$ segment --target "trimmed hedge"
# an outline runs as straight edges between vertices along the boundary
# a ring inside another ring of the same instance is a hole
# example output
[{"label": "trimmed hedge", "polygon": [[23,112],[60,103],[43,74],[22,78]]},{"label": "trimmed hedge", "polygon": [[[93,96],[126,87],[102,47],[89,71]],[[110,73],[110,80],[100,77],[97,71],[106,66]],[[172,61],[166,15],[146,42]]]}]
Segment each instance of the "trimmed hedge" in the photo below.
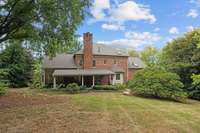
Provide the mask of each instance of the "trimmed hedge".
[{"label": "trimmed hedge", "polygon": [[117,90],[116,86],[112,85],[96,85],[92,88],[95,90]]}]

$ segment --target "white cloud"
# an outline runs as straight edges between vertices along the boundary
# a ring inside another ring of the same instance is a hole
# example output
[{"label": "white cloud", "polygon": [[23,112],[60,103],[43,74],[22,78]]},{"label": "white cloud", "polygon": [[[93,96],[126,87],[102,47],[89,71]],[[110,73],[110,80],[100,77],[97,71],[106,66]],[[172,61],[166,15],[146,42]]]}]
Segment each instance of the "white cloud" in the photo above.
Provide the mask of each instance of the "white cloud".
[{"label": "white cloud", "polygon": [[190,2],[191,3],[197,5],[195,6],[200,6],[200,0],[189,0]]},{"label": "white cloud", "polygon": [[198,11],[195,9],[191,9],[187,15],[188,17],[197,18],[199,15]]},{"label": "white cloud", "polygon": [[124,38],[110,41],[99,41],[96,43],[101,43],[109,45],[121,46],[130,47],[137,49],[140,49],[146,46],[147,45],[153,44],[154,43],[160,40],[161,38],[158,34],[154,33],[145,32],[139,33],[141,32],[126,32]]},{"label": "white cloud", "polygon": [[193,31],[195,28],[192,26],[188,26],[186,27],[187,31]]},{"label": "white cloud", "polygon": [[169,33],[172,34],[179,34],[179,29],[176,27],[172,27],[171,29],[170,27]]},{"label": "white cloud", "polygon": [[154,23],[156,20],[155,16],[152,13],[151,15],[151,11],[147,6],[140,4],[135,3],[137,2],[131,1],[127,1],[123,3],[118,5],[118,7],[116,8],[111,9],[111,19],[119,21],[124,21],[131,20],[135,21],[142,20],[151,21],[149,22]]},{"label": "white cloud", "polygon": [[110,22],[118,22],[133,21],[137,21],[141,20],[148,21],[151,23],[153,23],[156,21],[156,17],[152,14],[150,9],[148,6],[141,4],[139,4],[134,1],[130,1],[120,2],[116,0],[114,0],[114,2],[112,6],[109,0],[95,0],[93,6],[91,10],[92,16],[93,14],[94,19],[90,20],[89,22],[103,21]]},{"label": "white cloud", "polygon": [[95,0],[93,6],[91,10],[91,12],[94,18],[98,20],[101,19],[103,19],[106,15],[104,11],[105,9],[109,9],[110,8],[110,4],[109,0]]},{"label": "white cloud", "polygon": [[153,30],[155,32],[159,32],[160,31],[160,27],[159,29],[158,27]]},{"label": "white cloud", "polygon": [[115,31],[124,30],[125,29],[124,26],[123,26],[119,24],[103,24],[101,27],[106,30],[111,30]]}]

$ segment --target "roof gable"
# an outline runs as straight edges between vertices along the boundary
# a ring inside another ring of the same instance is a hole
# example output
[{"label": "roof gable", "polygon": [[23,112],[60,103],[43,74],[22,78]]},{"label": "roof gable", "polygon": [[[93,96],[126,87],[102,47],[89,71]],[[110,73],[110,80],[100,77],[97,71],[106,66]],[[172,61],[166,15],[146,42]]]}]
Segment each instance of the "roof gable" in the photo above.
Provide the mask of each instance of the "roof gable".
[{"label": "roof gable", "polygon": [[144,68],[145,66],[145,65],[142,60],[138,57],[129,57],[128,60],[128,68]]},{"label": "roof gable", "polygon": [[43,65],[43,68],[77,68],[76,63],[75,65],[73,54],[59,54],[57,55],[51,59],[47,56],[44,57],[43,63],[42,67]]},{"label": "roof gable", "polygon": [[[96,44],[94,45],[93,46],[93,55],[104,55],[119,56],[128,56],[128,55],[125,51],[111,47],[107,45],[101,44]],[[75,54],[83,54],[83,49],[82,49]]]}]

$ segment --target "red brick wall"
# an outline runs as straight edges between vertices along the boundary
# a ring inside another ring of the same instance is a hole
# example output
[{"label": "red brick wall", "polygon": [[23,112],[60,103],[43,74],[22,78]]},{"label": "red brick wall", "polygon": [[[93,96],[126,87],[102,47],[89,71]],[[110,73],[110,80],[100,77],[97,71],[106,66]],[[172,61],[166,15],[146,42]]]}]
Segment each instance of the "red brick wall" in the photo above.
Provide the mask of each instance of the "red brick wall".
[{"label": "red brick wall", "polygon": [[128,69],[128,80],[130,80],[134,79],[135,75],[135,73],[139,70],[141,69],[135,69],[131,68],[133,69]]},{"label": "red brick wall", "polygon": [[83,65],[84,69],[87,69],[92,67],[93,59],[93,55],[92,50],[93,52],[92,42],[93,44],[92,39],[92,34],[88,32],[89,33],[84,33],[84,38],[83,36],[84,40],[84,48],[83,52],[84,50],[84,55],[83,59],[84,59]]},{"label": "red brick wall", "polygon": [[83,55],[75,55],[75,62],[77,66],[82,67],[84,66],[82,65],[83,66],[78,65],[80,64],[80,61],[81,59],[83,64]]},{"label": "red brick wall", "polygon": [[[114,63],[115,59],[116,60],[116,64],[121,68],[124,69],[124,80],[127,81],[128,77],[128,66],[127,61],[128,63],[128,57],[114,56],[98,55],[94,55],[93,58],[94,61],[95,59],[96,63],[96,67],[92,67],[92,68],[103,69],[111,69],[113,67]],[[79,61],[82,60],[82,56],[84,55],[76,55],[75,59],[75,63],[76,61],[78,65],[79,63]],[[104,60],[106,60],[106,64],[104,64]]]},{"label": "red brick wall", "polygon": [[[124,69],[124,77],[125,81],[127,81],[128,65],[127,66],[128,58],[129,57],[114,56],[109,56],[103,55],[105,56],[101,55],[102,56],[98,55],[95,55],[93,58],[94,61],[95,59],[96,63],[96,67],[94,68],[101,69],[111,69],[113,67],[114,63],[115,59],[116,60],[116,64],[121,68]],[[106,64],[104,64],[104,60],[106,60]]]}]

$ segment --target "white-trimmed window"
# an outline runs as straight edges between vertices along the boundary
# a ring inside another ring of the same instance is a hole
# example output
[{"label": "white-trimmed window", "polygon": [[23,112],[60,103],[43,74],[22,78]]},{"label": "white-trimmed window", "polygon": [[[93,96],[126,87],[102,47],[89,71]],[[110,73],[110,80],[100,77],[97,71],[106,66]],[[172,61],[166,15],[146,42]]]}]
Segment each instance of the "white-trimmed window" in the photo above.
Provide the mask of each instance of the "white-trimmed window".
[{"label": "white-trimmed window", "polygon": [[116,74],[116,80],[120,80],[120,74],[118,74],[120,73]]}]

